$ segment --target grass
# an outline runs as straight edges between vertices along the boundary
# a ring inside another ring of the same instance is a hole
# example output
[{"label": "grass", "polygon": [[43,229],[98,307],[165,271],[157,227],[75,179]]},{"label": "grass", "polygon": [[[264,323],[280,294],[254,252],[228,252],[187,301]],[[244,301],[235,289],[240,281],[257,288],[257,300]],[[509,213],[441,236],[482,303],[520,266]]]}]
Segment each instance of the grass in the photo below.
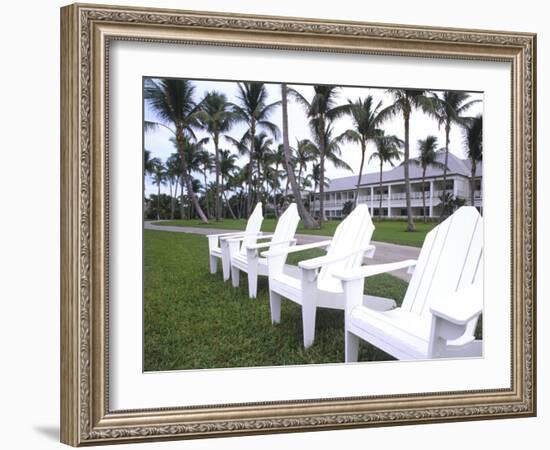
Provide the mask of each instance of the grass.
[{"label": "grass", "polygon": [[[344,362],[344,312],[319,308],[317,315],[315,344],[307,350],[303,348],[302,337],[301,310],[298,305],[283,298],[282,305],[281,324],[271,325],[266,278],[260,277],[258,299],[248,299],[246,275],[241,273],[241,286],[234,290],[229,283],[223,283],[219,267],[218,274],[212,275],[208,271],[207,241],[205,237],[191,234],[144,230],[144,371],[309,364]],[[370,279],[366,289],[369,294],[393,298],[400,304],[408,283],[390,275],[380,275]],[[360,361],[373,361],[392,360],[392,357],[362,341],[360,351]],[[301,260],[317,256],[323,253],[317,250],[293,254],[289,262],[295,264]]]},{"label": "grass", "polygon": [[[417,232],[406,232],[406,220],[374,220],[376,228],[373,236],[373,240],[417,247],[421,247],[427,233],[438,224],[432,223],[415,222]],[[208,224],[204,224],[198,220],[181,220],[154,222],[155,224],[164,225],[185,227],[214,228],[234,230],[244,230],[246,224],[246,220],[225,219],[217,222],[213,220]],[[323,224],[322,229],[310,230],[305,229],[300,221],[298,229],[298,233],[315,235],[332,236],[340,221],[328,221]],[[262,231],[269,232],[273,232],[276,225],[276,219],[264,219],[262,226]]]}]

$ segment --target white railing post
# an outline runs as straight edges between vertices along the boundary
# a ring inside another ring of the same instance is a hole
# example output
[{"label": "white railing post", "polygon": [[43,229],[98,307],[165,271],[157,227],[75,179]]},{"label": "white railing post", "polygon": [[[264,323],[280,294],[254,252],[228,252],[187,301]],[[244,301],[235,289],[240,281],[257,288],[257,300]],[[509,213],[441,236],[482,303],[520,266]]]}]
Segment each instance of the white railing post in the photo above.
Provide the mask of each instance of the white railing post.
[{"label": "white railing post", "polygon": [[429,199],[429,217],[433,217],[433,206],[434,188],[433,190],[434,184],[432,179],[430,182],[430,189],[429,194],[430,192]]},{"label": "white railing post", "polygon": [[370,210],[371,217],[374,217],[374,199],[373,188],[371,185],[370,190],[370,206],[371,212]]},{"label": "white railing post", "polygon": [[391,185],[388,185],[388,197],[387,202],[388,214],[388,218],[391,217]]}]

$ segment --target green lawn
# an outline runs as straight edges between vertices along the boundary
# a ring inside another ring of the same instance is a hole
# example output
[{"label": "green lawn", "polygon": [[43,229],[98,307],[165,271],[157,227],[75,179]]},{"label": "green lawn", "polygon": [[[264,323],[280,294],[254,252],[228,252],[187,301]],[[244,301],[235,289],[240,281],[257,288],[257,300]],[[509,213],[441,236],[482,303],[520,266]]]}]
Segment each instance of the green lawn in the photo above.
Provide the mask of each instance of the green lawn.
[{"label": "green lawn", "polygon": [[[208,270],[207,239],[203,236],[181,233],[145,230],[144,235],[144,371],[210,368],[242,367],[344,362],[344,325],[343,312],[320,308],[317,314],[316,337],[314,345],[305,351],[302,342],[301,310],[298,305],[283,299],[280,325],[271,325],[266,278],[260,277],[258,299],[248,299],[246,275],[241,273],[241,287],[232,289],[230,282],[222,283],[221,267],[216,275],[211,275]],[[393,298],[400,304],[408,283],[390,275],[379,275],[368,280],[367,293]],[[362,341],[360,353],[360,361],[376,361],[394,359]],[[295,264],[300,260],[318,256],[321,252],[310,251],[294,254],[289,262]]]},{"label": "green lawn", "polygon": [[[406,221],[398,220],[383,220],[379,221],[375,220],[375,224],[376,228],[374,233],[373,240],[417,247],[421,247],[426,235],[438,223],[431,223],[415,222],[417,232],[406,232]],[[183,220],[152,222],[161,225],[207,228],[215,228],[235,230],[243,230],[246,225],[246,220],[225,219],[217,222],[213,220],[208,224],[204,224],[198,220]],[[306,230],[300,222],[298,233],[329,236],[333,236],[335,228],[341,221],[328,221],[323,224],[322,229],[312,230]],[[264,219],[262,226],[262,230],[266,232],[270,232],[274,231],[276,224],[276,219]]]}]

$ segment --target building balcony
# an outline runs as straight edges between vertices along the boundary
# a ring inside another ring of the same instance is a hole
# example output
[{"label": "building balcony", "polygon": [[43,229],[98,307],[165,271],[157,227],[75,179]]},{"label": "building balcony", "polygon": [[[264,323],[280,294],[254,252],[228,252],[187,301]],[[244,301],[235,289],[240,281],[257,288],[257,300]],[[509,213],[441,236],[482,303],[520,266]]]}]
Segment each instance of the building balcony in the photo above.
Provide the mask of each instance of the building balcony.
[{"label": "building balcony", "polygon": [[[406,196],[404,192],[399,192],[390,194],[388,199],[388,194],[376,194],[372,196],[368,195],[359,195],[356,201],[360,204],[365,204],[377,208],[382,197],[382,207],[387,208],[388,206],[398,208],[405,207],[406,201]],[[437,190],[432,193],[428,192],[424,192],[415,191],[411,192],[411,205],[414,207],[420,207],[423,203],[423,196],[426,206],[429,206],[430,200],[434,207],[440,203],[440,198],[444,192],[443,190]],[[323,201],[325,209],[342,209],[345,203],[349,201],[353,202],[353,200],[344,199],[340,200],[331,199]],[[482,202],[482,191],[475,191],[474,196],[474,202],[476,206],[480,206]],[[463,198],[468,202],[470,198],[469,193],[465,191],[459,190],[457,196]],[[313,209],[319,209],[319,199],[312,203]],[[447,192],[453,192],[447,189]]]}]

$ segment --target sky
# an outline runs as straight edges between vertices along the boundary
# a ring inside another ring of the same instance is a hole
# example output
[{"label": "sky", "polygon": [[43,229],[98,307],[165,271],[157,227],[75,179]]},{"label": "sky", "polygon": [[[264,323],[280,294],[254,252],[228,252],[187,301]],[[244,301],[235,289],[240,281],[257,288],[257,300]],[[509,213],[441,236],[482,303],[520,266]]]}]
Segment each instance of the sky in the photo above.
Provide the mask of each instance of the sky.
[{"label": "sky", "polygon": [[[411,158],[418,155],[417,141],[429,135],[435,135],[438,139],[438,147],[445,147],[445,135],[443,127],[439,128],[435,119],[420,111],[413,111],[410,123],[410,144]],[[289,97],[288,111],[289,121],[289,140],[291,146],[296,146],[296,139],[312,138],[304,107]],[[146,131],[144,139],[144,148],[151,151],[151,156],[159,158],[164,162],[176,150],[169,140],[171,133],[163,127],[158,127],[152,131]],[[326,164],[325,176],[332,179],[359,174],[361,150],[358,144],[346,143],[341,146],[342,150],[341,157],[353,170],[336,169],[330,162]],[[391,95],[387,93],[385,88],[341,87],[338,92],[337,103],[342,104],[347,103],[348,99],[353,101],[359,97],[363,98],[372,94],[375,104],[381,101],[383,107],[391,105]],[[214,90],[225,94],[230,102],[237,103],[237,83],[232,81],[193,81],[197,103],[206,93]],[[451,129],[449,151],[461,158],[466,158],[463,129],[455,125]],[[382,127],[388,135],[393,134],[404,140],[404,126],[402,116],[398,115],[384,122]],[[346,116],[334,121],[334,137],[352,127],[351,117]],[[368,159],[374,150],[374,145],[369,143],[363,173],[379,172],[379,163],[376,159],[368,164]],[[483,95],[479,93],[470,93],[472,100],[481,100],[471,107],[467,114],[472,117],[483,112]],[[280,85],[266,83],[268,94],[267,104],[280,100]],[[288,85],[301,93],[309,101],[314,95],[313,87],[305,85]],[[234,126],[228,134],[238,140],[242,137],[246,130],[246,124],[242,123]],[[269,119],[282,130],[282,108],[276,108]],[[144,110],[144,119],[150,121],[160,121],[145,101]],[[146,195],[157,192],[157,186],[153,186],[150,179],[145,179]],[[226,148],[237,154],[235,147],[225,140],[221,139],[220,148]],[[198,140],[209,135],[199,129],[196,133]],[[247,162],[247,157],[241,157],[237,162],[241,166]],[[204,147],[214,153],[212,140]],[[161,192],[169,193],[169,186],[161,186]],[[274,150],[282,141],[282,136],[274,144]],[[194,174],[204,183],[203,175]],[[214,181],[214,174],[210,174],[208,181]],[[385,164],[384,170],[392,169],[390,165]]]}]

